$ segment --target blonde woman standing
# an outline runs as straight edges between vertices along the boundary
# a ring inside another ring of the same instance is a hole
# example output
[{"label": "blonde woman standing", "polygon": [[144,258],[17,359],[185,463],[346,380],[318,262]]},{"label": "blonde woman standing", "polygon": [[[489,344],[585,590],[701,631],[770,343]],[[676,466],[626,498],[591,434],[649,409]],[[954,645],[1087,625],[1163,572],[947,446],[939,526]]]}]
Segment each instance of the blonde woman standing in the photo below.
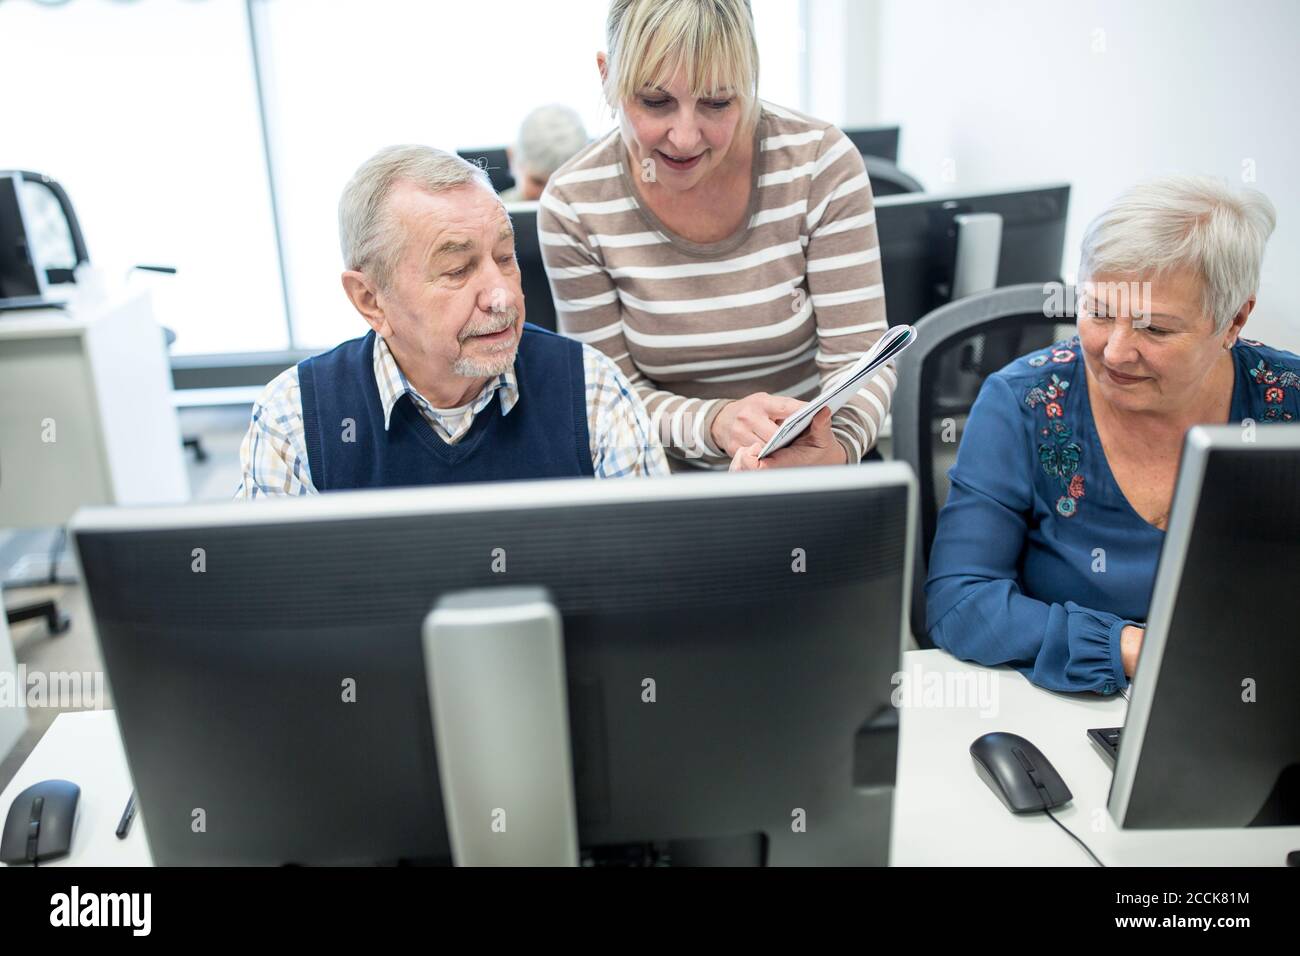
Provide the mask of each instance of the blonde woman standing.
[{"label": "blonde woman standing", "polygon": [[596,55],[605,96],[619,124],[556,171],[542,197],[538,228],[561,331],[603,351],[617,362],[641,396],[673,464],[741,468],[856,463],[873,447],[891,402],[896,374],[888,367],[833,416],[823,411],[797,442],[759,464],[755,455],[783,419],[835,382],[886,330],[885,306],[870,183],[860,156],[838,127],[757,99],[758,59],[749,0],[612,0],[607,21],[607,51]]}]

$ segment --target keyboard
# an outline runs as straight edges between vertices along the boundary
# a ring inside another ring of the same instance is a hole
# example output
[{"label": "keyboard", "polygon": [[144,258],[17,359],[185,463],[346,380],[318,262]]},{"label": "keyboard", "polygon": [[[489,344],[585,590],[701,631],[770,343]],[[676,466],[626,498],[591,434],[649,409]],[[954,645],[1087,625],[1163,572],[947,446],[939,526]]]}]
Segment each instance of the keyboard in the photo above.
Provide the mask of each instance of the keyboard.
[{"label": "keyboard", "polygon": [[1116,763],[1120,736],[1122,728],[1099,728],[1087,730],[1088,738],[1101,755],[1113,769]]}]

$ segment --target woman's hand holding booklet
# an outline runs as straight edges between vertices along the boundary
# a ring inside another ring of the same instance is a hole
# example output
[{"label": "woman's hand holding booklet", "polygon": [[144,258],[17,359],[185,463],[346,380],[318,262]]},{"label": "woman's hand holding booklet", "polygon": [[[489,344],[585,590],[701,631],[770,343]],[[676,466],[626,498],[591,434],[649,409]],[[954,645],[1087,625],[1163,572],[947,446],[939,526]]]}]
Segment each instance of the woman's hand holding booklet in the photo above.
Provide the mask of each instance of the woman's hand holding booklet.
[{"label": "woman's hand holding booklet", "polygon": [[916,331],[908,324],[891,327],[862,358],[840,379],[839,383],[804,406],[784,421],[756,457],[761,460],[790,444],[811,424],[813,419],[822,408],[828,408],[832,414],[844,405],[880,368],[893,359],[912,343]]}]

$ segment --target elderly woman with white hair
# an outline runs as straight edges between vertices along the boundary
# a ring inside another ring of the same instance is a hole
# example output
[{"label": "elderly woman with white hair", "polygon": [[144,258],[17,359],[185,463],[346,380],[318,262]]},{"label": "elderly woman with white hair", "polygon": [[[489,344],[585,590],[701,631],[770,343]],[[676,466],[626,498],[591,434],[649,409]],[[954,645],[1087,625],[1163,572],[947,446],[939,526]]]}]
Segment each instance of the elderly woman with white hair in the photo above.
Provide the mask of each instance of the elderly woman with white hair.
[{"label": "elderly woman with white hair", "polygon": [[929,633],[936,644],[963,659],[990,665],[1009,664],[1048,689],[1110,693],[1126,686],[1135,669],[1185,434],[1194,424],[1300,421],[1300,357],[1241,337],[1255,304],[1263,253],[1275,222],[1274,208],[1262,193],[1199,177],[1169,177],[1132,188],[1089,225],[1082,244],[1076,337],[1014,361],[986,381],[972,410],[951,476],[951,491],[938,523],[926,588]]}]

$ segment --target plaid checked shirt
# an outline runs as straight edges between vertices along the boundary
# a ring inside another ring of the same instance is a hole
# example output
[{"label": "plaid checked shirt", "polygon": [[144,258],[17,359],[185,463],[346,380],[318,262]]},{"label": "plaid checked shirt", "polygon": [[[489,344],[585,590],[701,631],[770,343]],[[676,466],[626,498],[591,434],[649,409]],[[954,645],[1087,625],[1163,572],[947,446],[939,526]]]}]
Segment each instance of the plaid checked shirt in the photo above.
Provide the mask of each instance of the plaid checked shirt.
[{"label": "plaid checked shirt", "polygon": [[[667,475],[670,471],[661,445],[651,439],[651,428],[645,409],[622,373],[610,359],[592,347],[583,345],[589,439],[596,478]],[[251,423],[241,445],[242,480],[235,494],[236,499],[317,493],[310,476],[297,367],[291,367],[271,381],[253,408]],[[467,433],[476,417],[498,395],[503,416],[519,401],[518,383],[512,369],[489,381],[471,403],[452,409],[436,409],[408,382],[382,337],[376,337],[373,369],[388,429],[393,407],[403,395],[409,394],[420,412],[442,439],[452,445]]]}]

